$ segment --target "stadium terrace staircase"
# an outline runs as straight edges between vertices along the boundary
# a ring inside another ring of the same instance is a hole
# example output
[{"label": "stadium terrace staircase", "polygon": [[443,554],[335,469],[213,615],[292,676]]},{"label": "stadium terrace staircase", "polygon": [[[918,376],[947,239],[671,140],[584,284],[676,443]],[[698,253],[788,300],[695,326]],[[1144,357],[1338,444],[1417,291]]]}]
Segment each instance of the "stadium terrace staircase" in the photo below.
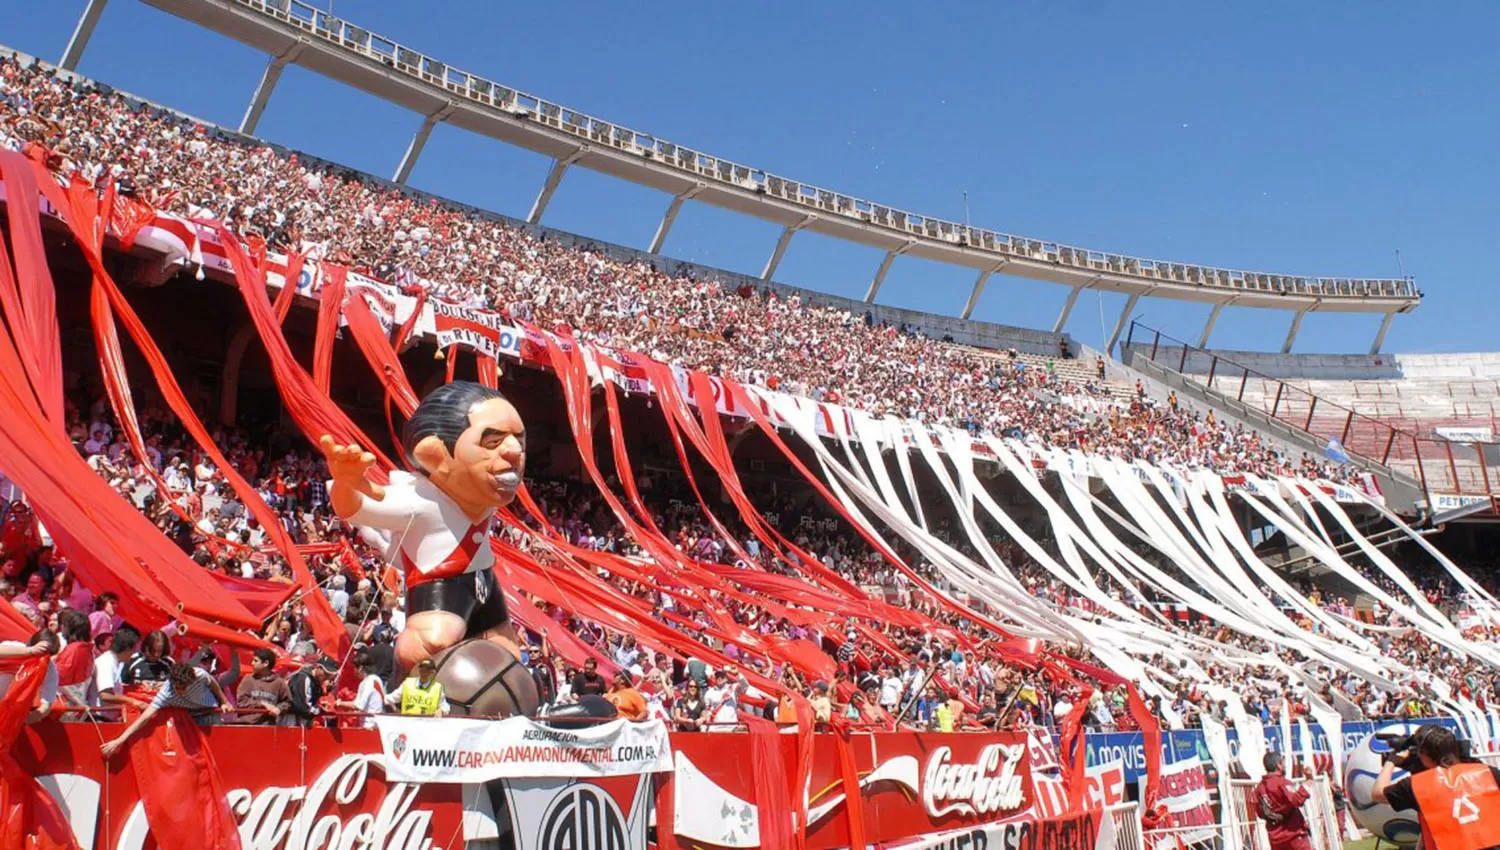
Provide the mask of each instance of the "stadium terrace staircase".
[{"label": "stadium terrace staircase", "polygon": [[1206,350],[1134,321],[1121,354],[1123,364],[1321,456],[1341,447],[1353,465],[1377,475],[1393,508],[1402,508],[1401,491],[1412,490],[1434,515],[1485,503],[1494,512],[1500,503],[1500,446],[1493,439],[1496,409],[1500,407],[1500,380],[1482,375],[1467,378],[1405,377],[1393,367],[1371,379],[1327,377],[1298,379],[1274,376],[1223,353]]}]

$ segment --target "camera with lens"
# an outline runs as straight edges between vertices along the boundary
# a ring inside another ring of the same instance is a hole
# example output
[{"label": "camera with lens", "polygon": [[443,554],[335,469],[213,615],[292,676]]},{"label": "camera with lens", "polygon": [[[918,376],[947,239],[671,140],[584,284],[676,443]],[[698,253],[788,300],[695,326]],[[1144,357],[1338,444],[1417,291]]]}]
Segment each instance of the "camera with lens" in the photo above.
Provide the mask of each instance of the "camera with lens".
[{"label": "camera with lens", "polygon": [[[1426,730],[1435,727],[1423,726],[1411,734],[1399,733],[1378,733],[1374,736],[1390,749],[1382,755],[1382,763],[1393,763],[1397,769],[1415,774],[1426,770],[1418,753]],[[1461,762],[1473,762],[1469,740],[1457,738]]]}]

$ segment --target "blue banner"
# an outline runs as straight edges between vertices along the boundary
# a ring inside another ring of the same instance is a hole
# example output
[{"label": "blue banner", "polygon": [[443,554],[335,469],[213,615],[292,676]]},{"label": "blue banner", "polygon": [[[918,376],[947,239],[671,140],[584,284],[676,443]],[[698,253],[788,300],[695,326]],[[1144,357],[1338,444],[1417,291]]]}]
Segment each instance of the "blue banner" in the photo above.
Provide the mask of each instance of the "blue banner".
[{"label": "blue banner", "polygon": [[[1127,785],[1133,784],[1146,774],[1143,735],[1138,732],[1122,733],[1095,733],[1086,736],[1087,759],[1090,766],[1119,759],[1123,761]],[[1162,759],[1169,763],[1197,756],[1206,762],[1211,760],[1200,730],[1162,731]],[[1347,721],[1342,724],[1344,742],[1343,749],[1346,756],[1378,728],[1404,721],[1387,720],[1383,721]],[[1307,723],[1315,752],[1329,753],[1327,738],[1320,725],[1308,719]],[[1264,730],[1268,750],[1285,752],[1286,748],[1281,745],[1281,734],[1279,726],[1266,724]],[[1452,728],[1462,736],[1462,731],[1452,717],[1405,721],[1413,724],[1438,723]],[[1238,755],[1237,732],[1232,728],[1226,731],[1231,753]]]}]

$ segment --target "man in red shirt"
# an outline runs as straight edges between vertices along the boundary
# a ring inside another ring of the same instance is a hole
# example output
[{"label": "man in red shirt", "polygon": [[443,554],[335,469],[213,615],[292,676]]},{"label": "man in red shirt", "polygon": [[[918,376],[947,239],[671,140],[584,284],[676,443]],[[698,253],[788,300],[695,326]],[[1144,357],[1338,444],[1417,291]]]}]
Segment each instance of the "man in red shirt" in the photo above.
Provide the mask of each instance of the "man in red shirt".
[{"label": "man in red shirt", "polygon": [[1254,790],[1252,798],[1256,814],[1266,822],[1268,837],[1272,850],[1310,850],[1310,830],[1300,807],[1311,797],[1306,788],[1293,786],[1282,773],[1283,759],[1279,753],[1269,752],[1264,757],[1265,776]]}]

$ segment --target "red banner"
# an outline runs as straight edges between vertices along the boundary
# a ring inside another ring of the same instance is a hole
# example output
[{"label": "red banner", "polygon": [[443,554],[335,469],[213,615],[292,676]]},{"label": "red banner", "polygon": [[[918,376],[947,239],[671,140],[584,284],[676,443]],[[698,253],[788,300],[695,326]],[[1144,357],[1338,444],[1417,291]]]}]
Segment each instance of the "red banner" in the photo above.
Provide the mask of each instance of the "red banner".
[{"label": "red banner", "polygon": [[[409,785],[385,781],[380,743],[375,731],[223,726],[203,729],[203,739],[216,756],[228,807],[246,850],[312,850],[325,847],[454,848],[538,821],[539,812],[510,811],[523,800],[565,798],[576,803],[614,798],[624,834],[644,837],[642,806],[649,806],[650,783],[608,783],[591,780],[534,780],[466,792],[458,785]],[[849,845],[849,812],[862,810],[865,841],[871,844],[905,843],[930,835],[1002,823],[1025,823],[1036,819],[1025,737],[1019,734],[878,733],[850,735],[842,763],[835,735],[814,735],[811,781],[808,786],[806,850],[828,850]],[[107,769],[99,754],[99,733],[112,738],[116,727],[48,722],[23,731],[13,753],[20,768],[58,797],[83,850],[159,850],[163,846],[151,834],[136,774],[120,757]],[[741,733],[673,734],[677,770],[672,777],[677,841],[681,847],[752,848],[761,847],[752,736]],[[784,765],[796,764],[798,736],[774,736]],[[861,805],[850,807],[847,795],[857,786]],[[646,850],[632,838],[618,850]],[[587,784],[595,790],[567,791]]]},{"label": "red banner", "polygon": [[[204,728],[202,738],[216,755],[229,810],[237,821],[244,850],[310,850],[329,847],[454,850],[465,847],[461,785],[412,786],[385,782],[379,736],[373,731],[226,726]],[[99,753],[100,730],[106,739],[118,733],[118,725],[45,723],[25,730],[12,753],[22,769],[59,795],[82,850],[169,850],[184,844],[161,842],[150,831],[137,778],[123,754],[107,768]]]},{"label": "red banner", "polygon": [[[1026,737],[1018,733],[976,734],[881,733],[852,735],[849,748],[863,805],[865,841],[882,845],[1034,814]],[[742,848],[759,846],[751,742],[748,736],[706,733],[674,736],[678,767],[674,777],[678,842],[683,846]],[[826,850],[849,846],[848,802],[834,735],[815,736],[813,767],[809,788],[807,850]],[[781,735],[786,761],[791,763],[795,738]]]}]

